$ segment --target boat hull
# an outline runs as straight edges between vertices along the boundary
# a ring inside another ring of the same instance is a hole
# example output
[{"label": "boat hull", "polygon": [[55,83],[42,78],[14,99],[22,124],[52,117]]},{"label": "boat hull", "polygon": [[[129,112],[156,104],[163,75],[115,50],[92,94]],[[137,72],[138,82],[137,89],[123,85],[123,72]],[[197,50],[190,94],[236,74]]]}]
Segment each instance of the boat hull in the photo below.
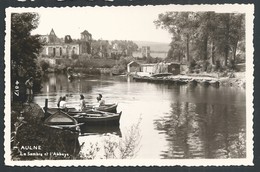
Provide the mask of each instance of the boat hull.
[{"label": "boat hull", "polygon": [[89,126],[90,125],[108,126],[119,126],[119,122],[121,117],[122,112],[118,113],[112,113],[100,111],[94,110],[89,110],[91,111],[83,112],[85,111],[77,112],[68,112],[69,116],[70,115],[80,123],[83,123]]},{"label": "boat hull", "polygon": [[[102,106],[95,108],[94,109],[100,111],[113,113],[117,113],[117,108],[118,104],[116,103],[114,104],[113,104]],[[91,106],[87,107],[82,111],[86,112],[93,109],[94,108]]]},{"label": "boat hull", "polygon": [[49,127],[52,128],[60,129],[65,130],[69,130],[75,132],[79,132],[80,130],[79,126],[83,124],[79,124],[77,120],[65,112],[61,110],[48,109],[45,113],[44,125]]},{"label": "boat hull", "polygon": [[79,123],[83,123],[89,126],[92,125],[109,126],[119,126],[120,124],[121,112],[117,114],[110,114],[105,116],[101,116],[85,115],[75,115],[74,117]]}]

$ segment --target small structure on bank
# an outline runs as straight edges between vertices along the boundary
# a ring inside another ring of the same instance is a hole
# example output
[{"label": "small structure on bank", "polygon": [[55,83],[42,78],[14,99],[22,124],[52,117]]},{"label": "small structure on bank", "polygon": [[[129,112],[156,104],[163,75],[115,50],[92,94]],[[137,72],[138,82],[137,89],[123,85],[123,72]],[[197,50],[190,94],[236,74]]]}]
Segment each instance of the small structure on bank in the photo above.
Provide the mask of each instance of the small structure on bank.
[{"label": "small structure on bank", "polygon": [[141,71],[141,67],[140,64],[134,61],[132,61],[128,64],[127,65],[127,72],[130,73],[140,72]]},{"label": "small structure on bank", "polygon": [[151,64],[141,64],[137,62],[133,61],[128,64],[127,65],[127,72],[129,73],[133,73],[140,72],[152,74],[167,73],[172,73],[173,75],[177,75],[181,73],[181,64],[179,63],[165,63],[163,62]]},{"label": "small structure on bank", "polygon": [[179,63],[169,63],[167,69],[168,67],[168,73],[172,73],[173,75],[177,75],[181,73],[181,64]]},{"label": "small structure on bank", "polygon": [[180,66],[182,66],[178,63],[169,63],[159,62],[161,63],[149,64],[143,64],[139,65],[141,66],[141,72],[143,72],[152,74],[169,73],[173,73],[171,74],[176,75],[180,74]]}]

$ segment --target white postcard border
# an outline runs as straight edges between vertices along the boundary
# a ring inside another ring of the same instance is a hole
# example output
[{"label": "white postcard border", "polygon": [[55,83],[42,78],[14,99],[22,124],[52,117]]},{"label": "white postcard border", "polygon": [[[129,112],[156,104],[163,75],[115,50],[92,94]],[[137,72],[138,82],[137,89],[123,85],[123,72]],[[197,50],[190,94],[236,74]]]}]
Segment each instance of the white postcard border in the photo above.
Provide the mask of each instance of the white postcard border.
[{"label": "white postcard border", "polygon": [[[39,10],[44,10],[47,9],[42,7],[38,8],[6,8],[6,27],[5,34],[6,32],[5,43],[5,107],[4,114],[5,112],[4,122],[5,126],[4,131],[5,132],[4,139],[4,152],[5,164],[9,166],[53,166],[57,167],[62,166],[62,167],[69,166],[178,166],[228,166],[232,165],[236,166],[243,165],[253,165],[253,93],[253,71],[254,67],[253,62],[253,36],[254,4],[225,4],[221,5],[215,4],[217,5],[161,5],[157,6],[162,8],[171,6],[174,11],[205,11],[228,12],[233,12],[246,13],[246,89],[246,138],[247,143],[246,147],[247,153],[246,158],[236,159],[173,159],[169,160],[155,159],[138,159],[116,160],[45,160],[23,161],[12,161],[11,158],[10,135],[11,125],[10,117],[11,111],[10,76],[10,38],[11,40],[10,33],[10,17],[12,12],[36,12]],[[100,8],[98,9],[107,8],[138,8],[153,7],[150,5],[146,6],[139,6],[107,7],[101,7],[97,6],[93,7],[63,7],[59,8],[55,7],[51,9],[62,9],[67,10],[71,9],[76,10],[79,8]]]}]

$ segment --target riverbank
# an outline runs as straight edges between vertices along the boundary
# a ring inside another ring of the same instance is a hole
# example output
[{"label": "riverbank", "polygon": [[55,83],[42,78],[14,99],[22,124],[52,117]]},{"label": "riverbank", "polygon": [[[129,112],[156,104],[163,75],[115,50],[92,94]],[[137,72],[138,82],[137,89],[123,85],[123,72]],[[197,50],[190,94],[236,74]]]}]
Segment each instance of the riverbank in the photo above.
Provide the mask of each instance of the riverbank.
[{"label": "riverbank", "polygon": [[[12,137],[11,141],[12,159],[15,160],[30,160],[57,159],[74,159],[76,158],[80,148],[78,140],[78,133],[72,132],[68,130],[64,130],[53,128],[48,127],[43,124],[44,118],[44,113],[42,109],[38,104],[32,103],[28,104],[16,103],[12,103],[11,110],[12,108],[11,117],[11,130],[12,132],[11,137]],[[77,144],[75,147],[75,143]]]},{"label": "riverbank", "polygon": [[243,72],[238,72],[227,75],[221,75],[217,73],[211,74],[205,73],[195,74],[177,75],[171,76],[173,75],[167,76],[155,77],[151,75],[147,76],[148,75],[133,75],[133,79],[136,81],[150,82],[159,83],[169,83],[182,85],[185,84],[190,84],[194,85],[199,84],[206,85],[204,86],[211,85],[216,87],[223,86],[232,86],[236,87],[245,88],[246,84],[245,73]]}]

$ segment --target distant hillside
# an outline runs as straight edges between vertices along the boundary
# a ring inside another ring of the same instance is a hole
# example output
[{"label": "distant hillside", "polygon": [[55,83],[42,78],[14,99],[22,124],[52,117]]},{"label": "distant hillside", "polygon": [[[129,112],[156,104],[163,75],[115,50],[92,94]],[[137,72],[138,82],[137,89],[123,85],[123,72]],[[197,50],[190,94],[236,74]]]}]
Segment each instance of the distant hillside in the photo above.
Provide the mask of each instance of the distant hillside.
[{"label": "distant hillside", "polygon": [[143,46],[150,46],[151,50],[151,51],[164,52],[168,52],[168,51],[170,48],[169,43],[152,42],[147,41],[132,41],[137,44],[140,49]]}]

